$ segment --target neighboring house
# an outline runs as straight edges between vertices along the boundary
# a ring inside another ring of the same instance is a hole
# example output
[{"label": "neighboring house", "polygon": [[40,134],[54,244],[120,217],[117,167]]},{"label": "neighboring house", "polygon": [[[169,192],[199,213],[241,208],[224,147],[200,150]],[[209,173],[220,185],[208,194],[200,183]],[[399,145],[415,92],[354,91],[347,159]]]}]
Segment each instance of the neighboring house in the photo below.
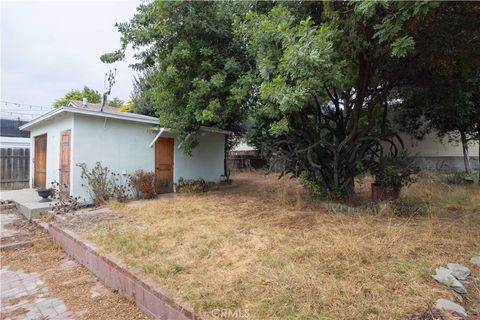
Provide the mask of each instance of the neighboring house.
[{"label": "neighboring house", "polygon": [[[434,134],[428,134],[421,140],[416,139],[404,133],[400,133],[399,135],[408,153],[414,158],[417,165],[424,169],[434,169],[450,171],[461,171],[465,169],[462,149],[461,145],[454,142],[450,142],[446,139],[441,140]],[[230,151],[229,164],[229,168],[244,169],[254,167],[251,163],[256,156],[256,152],[254,147],[250,146],[244,142],[240,143]],[[469,145],[469,155],[472,170],[479,169],[478,155],[479,151],[479,144],[471,142]],[[276,169],[281,171],[281,164],[277,164]]]},{"label": "neighboring house", "polygon": [[202,128],[199,144],[193,151],[192,156],[186,156],[180,148],[180,143],[172,132],[166,128],[158,128],[159,123],[157,118],[132,113],[118,112],[115,108],[105,107],[101,113],[99,104],[82,105],[82,102],[72,101],[67,106],[56,109],[22,126],[21,130],[30,131],[32,140],[31,187],[41,188],[50,187],[52,182],[58,182],[63,185],[67,185],[69,194],[80,199],[90,199],[85,180],[81,178],[81,170],[77,165],[84,162],[90,170],[99,161],[111,171],[125,177],[140,169],[156,173],[156,189],[158,193],[174,192],[174,183],[181,177],[188,179],[202,178],[209,182],[219,182],[224,172],[225,148],[225,135],[230,133],[209,128]]},{"label": "neighboring house", "polygon": [[18,128],[28,122],[25,121],[9,119],[0,119],[0,148],[30,148],[30,132],[22,131]]},{"label": "neighboring house", "polygon": [[243,140],[230,150],[228,160],[228,168],[233,170],[258,169],[263,167],[266,165],[266,161],[259,156],[257,150],[252,146],[250,146]]},{"label": "neighboring house", "polygon": [[[402,132],[400,136],[407,150],[415,159],[417,163],[421,168],[460,171],[465,170],[462,147],[461,145],[454,142],[449,142],[447,138],[442,140],[432,133],[427,135],[421,140],[416,139]],[[472,169],[479,169],[478,159],[479,149],[478,143],[471,142],[469,145],[469,156]]]}]

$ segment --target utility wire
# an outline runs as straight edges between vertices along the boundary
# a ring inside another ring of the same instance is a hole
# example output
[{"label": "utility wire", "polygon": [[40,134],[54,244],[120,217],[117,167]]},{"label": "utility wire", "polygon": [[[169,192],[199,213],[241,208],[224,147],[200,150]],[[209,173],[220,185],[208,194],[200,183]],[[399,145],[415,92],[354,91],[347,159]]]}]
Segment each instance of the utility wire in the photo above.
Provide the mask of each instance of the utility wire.
[{"label": "utility wire", "polygon": [[32,108],[39,108],[43,110],[51,110],[52,108],[50,107],[35,105],[20,103],[16,102],[12,102],[8,101],[0,100],[0,103],[2,103],[2,107],[7,107],[8,105],[13,106],[21,107],[22,106]]},{"label": "utility wire", "polygon": [[39,114],[37,113],[42,113],[45,111],[41,110],[32,110],[34,109],[30,110],[16,109],[0,109],[1,112],[31,112]]},{"label": "utility wire", "polygon": [[18,115],[22,115],[34,117],[41,115],[39,114],[30,114],[18,112],[7,111],[9,112],[5,112],[3,113],[8,113],[12,115],[14,114]]}]

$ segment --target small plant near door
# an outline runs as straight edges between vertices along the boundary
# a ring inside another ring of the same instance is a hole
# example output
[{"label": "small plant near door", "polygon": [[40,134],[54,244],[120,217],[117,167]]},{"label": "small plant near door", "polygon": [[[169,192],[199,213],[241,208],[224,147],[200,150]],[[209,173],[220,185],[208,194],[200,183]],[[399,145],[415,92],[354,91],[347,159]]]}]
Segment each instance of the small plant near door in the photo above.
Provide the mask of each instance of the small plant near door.
[{"label": "small plant near door", "polygon": [[64,214],[75,211],[80,208],[80,203],[78,202],[79,198],[77,197],[72,197],[71,195],[61,192],[61,190],[68,190],[68,186],[62,185],[55,181],[51,183],[52,187],[51,189],[53,194],[53,199],[57,200],[52,204],[52,210],[54,215],[60,214]]},{"label": "small plant near door", "polygon": [[111,173],[111,177],[112,197],[116,199],[116,200],[120,202],[124,202],[128,200],[128,199],[131,195],[131,192],[132,186],[130,182],[130,175],[126,174],[126,175],[115,173]]},{"label": "small plant near door", "polygon": [[185,179],[181,176],[176,184],[176,191],[179,193],[199,193],[208,191],[209,187],[208,183],[202,178],[196,179]]},{"label": "small plant near door", "polygon": [[153,198],[156,194],[155,189],[155,174],[156,173],[142,170],[136,170],[130,178],[130,183],[134,191],[136,198],[149,199]]}]

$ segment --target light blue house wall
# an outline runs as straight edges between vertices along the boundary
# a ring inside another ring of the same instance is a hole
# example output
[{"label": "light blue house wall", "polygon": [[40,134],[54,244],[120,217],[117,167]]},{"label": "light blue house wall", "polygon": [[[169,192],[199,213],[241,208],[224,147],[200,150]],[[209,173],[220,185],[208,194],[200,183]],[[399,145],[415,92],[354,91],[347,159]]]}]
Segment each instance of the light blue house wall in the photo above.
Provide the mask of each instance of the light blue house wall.
[{"label": "light blue house wall", "polygon": [[81,170],[77,165],[84,162],[89,169],[95,165],[97,161],[101,161],[102,165],[108,167],[111,172],[122,174],[122,177],[126,180],[128,175],[140,169],[148,171],[154,171],[154,149],[147,147],[156,134],[148,129],[153,125],[143,123],[84,115],[80,114],[74,114],[74,142],[72,145],[73,155],[72,153],[73,178],[71,181],[71,191],[72,195],[87,199],[89,199],[89,195],[86,188],[81,185],[87,183],[81,177]]},{"label": "light blue house wall", "polygon": [[179,142],[175,138],[174,153],[174,181],[176,182],[181,177],[188,179],[195,179],[202,178],[207,181],[218,182],[224,173],[225,136],[220,133],[204,132],[199,140],[199,144],[193,151],[191,157],[185,155],[182,150],[178,148]]},{"label": "light blue house wall", "polygon": [[[77,164],[85,163],[90,170],[99,161],[112,172],[120,174],[125,180],[138,169],[155,172],[155,144],[151,145],[157,133],[152,130],[154,124],[99,116],[65,112],[40,122],[30,129],[33,142],[35,136],[47,133],[47,188],[53,181],[59,181],[60,155],[60,133],[65,130],[71,130],[70,194],[83,200],[89,200],[91,197],[86,186],[86,181],[81,178],[81,171]],[[224,171],[225,134],[207,131],[200,135],[198,147],[194,148],[192,156],[186,156],[179,147],[179,141],[167,132],[161,136],[174,138],[174,166],[173,179],[176,183],[180,177],[192,179],[202,178],[210,182],[219,182]],[[30,173],[33,180],[33,161]]]},{"label": "light blue house wall", "polygon": [[[73,128],[73,114],[63,114],[53,119],[44,121],[41,126],[38,126],[31,130],[31,150],[30,173],[30,187],[33,187],[34,179],[34,175],[35,137],[42,135],[47,134],[47,144],[46,167],[46,187],[50,188],[53,182],[59,182],[60,154],[60,135],[62,131],[68,130]],[[71,144],[73,141],[73,129],[72,131]],[[70,180],[72,180],[72,170],[70,173]]]}]

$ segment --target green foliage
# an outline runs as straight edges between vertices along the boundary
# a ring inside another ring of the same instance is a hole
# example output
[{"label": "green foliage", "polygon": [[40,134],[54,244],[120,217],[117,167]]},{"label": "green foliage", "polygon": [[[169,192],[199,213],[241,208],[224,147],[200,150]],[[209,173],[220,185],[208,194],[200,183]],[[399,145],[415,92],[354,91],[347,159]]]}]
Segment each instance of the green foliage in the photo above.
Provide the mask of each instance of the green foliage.
[{"label": "green foliage", "polygon": [[304,187],[312,198],[317,198],[325,196],[325,194],[320,183],[318,181],[312,180],[309,176],[309,175],[308,171],[302,171],[299,176],[300,182],[301,180]]},{"label": "green foliage", "polygon": [[[325,2],[308,4],[298,3],[279,3],[267,13],[250,11],[242,22],[236,24],[236,34],[247,42],[245,46],[256,62],[256,77],[259,101],[251,113],[252,129],[249,135],[251,143],[255,144],[265,158],[282,160],[286,164],[284,173],[290,173],[297,177],[303,171],[303,179],[314,193],[335,197],[341,197],[353,193],[353,180],[355,176],[372,168],[383,155],[384,145],[394,144],[390,130],[379,129],[386,116],[385,102],[404,76],[408,59],[412,56],[416,43],[422,38],[415,32],[414,24],[420,22],[437,6],[433,3],[367,2]],[[392,150],[394,155],[396,149],[395,145]]]},{"label": "green foliage", "polygon": [[[249,59],[244,50],[240,41],[233,36],[232,21],[242,16],[251,3],[231,2],[173,2],[155,1],[150,3],[140,5],[134,17],[130,22],[117,24],[122,37],[122,46],[119,51],[101,56],[103,62],[113,62],[124,58],[123,52],[129,44],[136,50],[135,56],[139,62],[132,67],[141,72],[137,84],[143,88],[133,99],[135,112],[158,116],[161,126],[177,130],[179,139],[183,140],[182,147],[187,154],[191,154],[191,150],[198,142],[199,131],[201,125],[229,130],[238,134],[243,132],[243,121],[246,109],[253,97],[250,90],[246,89],[245,82],[248,77],[248,67]],[[142,51],[138,48],[149,48]]]},{"label": "green foliage", "polygon": [[99,92],[95,90],[91,89],[86,86],[85,86],[83,90],[84,91],[74,90],[70,90],[70,91],[66,93],[64,97],[60,99],[58,99],[53,103],[54,108],[58,108],[63,106],[67,106],[69,102],[73,100],[77,100],[82,101],[84,97],[86,97],[88,102],[91,103],[100,103],[102,99],[102,98]]},{"label": "green foliage", "polygon": [[419,168],[414,166],[414,164],[405,152],[396,157],[387,157],[379,159],[378,163],[371,169],[372,173],[375,177],[375,184],[383,187],[387,191],[399,190],[401,187],[406,186],[416,181],[416,175],[419,171]]},{"label": "green foliage", "polygon": [[397,38],[392,44],[391,46],[392,50],[391,55],[394,57],[402,58],[406,56],[410,52],[414,50],[414,46],[415,42],[413,38],[410,36],[405,36],[403,37]]},{"label": "green foliage", "polygon": [[107,101],[107,105],[111,107],[118,108],[122,107],[124,105],[124,101],[120,99],[117,97],[116,96],[113,100],[109,100]]},{"label": "green foliage", "polygon": [[203,179],[202,178],[196,179],[185,179],[181,176],[176,184],[176,192],[183,193],[199,193],[208,191],[209,187],[208,183]]},{"label": "green foliage", "polygon": [[[198,142],[199,128],[203,125],[229,130],[238,135],[243,133],[248,119],[249,139],[266,159],[279,159],[286,163],[284,172],[298,176],[299,172],[308,171],[307,179],[315,184],[327,195],[350,195],[353,191],[353,180],[355,176],[372,168],[379,158],[385,157],[384,145],[394,145],[394,134],[386,122],[389,106],[410,83],[428,82],[429,66],[435,65],[435,70],[441,70],[440,65],[446,61],[444,52],[460,52],[469,45],[452,41],[453,45],[442,51],[441,42],[457,36],[456,32],[445,32],[449,21],[459,21],[458,4],[425,1],[407,2],[382,1],[334,2],[172,2],[154,1],[140,5],[132,21],[117,25],[122,37],[121,50],[101,56],[103,62],[112,62],[123,59],[127,46],[134,48],[137,63],[132,66],[140,72],[132,99],[134,112],[159,116],[160,125],[175,130],[185,152],[189,154]],[[456,29],[463,31],[463,24],[459,22]],[[439,51],[430,50],[431,43]],[[395,154],[396,145],[390,153]]]}]

